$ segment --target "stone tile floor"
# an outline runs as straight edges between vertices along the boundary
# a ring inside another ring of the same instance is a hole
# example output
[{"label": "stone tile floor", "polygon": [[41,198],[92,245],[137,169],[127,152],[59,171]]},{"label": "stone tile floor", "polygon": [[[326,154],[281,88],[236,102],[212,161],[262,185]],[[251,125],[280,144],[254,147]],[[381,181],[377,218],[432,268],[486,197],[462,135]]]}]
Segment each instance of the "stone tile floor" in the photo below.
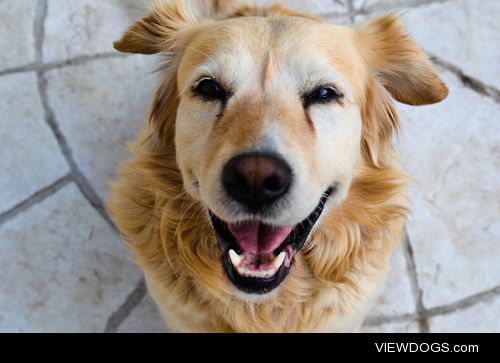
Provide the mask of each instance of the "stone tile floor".
[{"label": "stone tile floor", "polygon": [[[134,0],[0,0],[0,276],[0,332],[165,332],[155,305],[147,295],[141,274],[129,259],[103,206],[107,194],[106,183],[113,175],[117,164],[126,157],[125,144],[141,126],[155,82],[152,73],[157,60],[138,56],[121,55],[112,50],[111,43],[136,16]],[[500,1],[491,0],[283,0],[287,4],[325,16],[329,20],[345,24],[358,23],[377,13],[403,8],[403,19],[412,35],[432,57],[434,63],[451,90],[449,98],[439,105],[414,108],[399,106],[404,129],[397,140],[404,166],[416,179],[410,190],[412,211],[407,228],[407,237],[393,257],[393,270],[384,293],[372,310],[364,328],[368,332],[500,332],[500,178],[497,173],[500,168],[500,26],[496,20],[500,15]]]}]

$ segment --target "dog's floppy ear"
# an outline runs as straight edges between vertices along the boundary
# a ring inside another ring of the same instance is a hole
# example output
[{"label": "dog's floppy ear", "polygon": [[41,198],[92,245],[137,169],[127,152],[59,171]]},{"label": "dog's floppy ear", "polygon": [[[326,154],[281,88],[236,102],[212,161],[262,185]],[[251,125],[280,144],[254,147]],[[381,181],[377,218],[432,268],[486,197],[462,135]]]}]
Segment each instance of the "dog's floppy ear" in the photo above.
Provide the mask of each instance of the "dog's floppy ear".
[{"label": "dog's floppy ear", "polygon": [[362,54],[375,76],[397,101],[411,105],[419,105],[436,103],[444,99],[448,93],[448,89],[435,72],[427,57],[422,51],[409,37],[406,33],[396,14],[391,14],[373,20],[358,30],[362,43]]},{"label": "dog's floppy ear", "polygon": [[205,19],[215,19],[224,14],[234,11],[238,3],[236,0],[157,0],[148,15],[134,23],[125,33],[122,38],[114,43],[114,47],[119,51],[127,53],[153,54],[166,51],[170,51],[177,41],[179,41],[185,30],[190,30]]},{"label": "dog's floppy ear", "polygon": [[183,1],[162,1],[156,3],[152,8],[148,15],[132,24],[122,37],[122,38],[114,43],[114,48],[121,52],[130,53],[153,54],[169,50],[173,44],[175,38],[175,34],[190,25],[195,25],[198,21],[187,7],[187,3]]}]

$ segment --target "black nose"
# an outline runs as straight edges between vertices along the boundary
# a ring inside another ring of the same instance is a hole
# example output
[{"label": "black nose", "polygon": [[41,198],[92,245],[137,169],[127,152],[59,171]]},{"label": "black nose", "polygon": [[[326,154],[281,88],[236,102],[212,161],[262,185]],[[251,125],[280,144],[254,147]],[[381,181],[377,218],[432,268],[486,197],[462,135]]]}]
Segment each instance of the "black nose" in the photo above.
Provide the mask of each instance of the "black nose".
[{"label": "black nose", "polygon": [[258,212],[264,207],[270,205],[284,195],[289,189],[292,179],[292,174],[291,169],[284,160],[274,155],[258,153],[247,153],[236,157],[230,160],[224,168],[222,177],[225,190],[232,198],[245,206],[252,212]]}]

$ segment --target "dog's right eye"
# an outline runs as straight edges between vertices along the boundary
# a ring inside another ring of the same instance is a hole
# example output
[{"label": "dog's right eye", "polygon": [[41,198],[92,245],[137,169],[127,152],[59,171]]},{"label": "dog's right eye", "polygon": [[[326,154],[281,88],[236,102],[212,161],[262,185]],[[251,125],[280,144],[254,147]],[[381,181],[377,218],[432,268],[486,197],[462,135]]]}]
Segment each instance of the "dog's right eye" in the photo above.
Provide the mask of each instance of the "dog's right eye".
[{"label": "dog's right eye", "polygon": [[194,93],[199,96],[206,100],[211,101],[223,101],[223,102],[227,100],[227,92],[221,84],[215,80],[211,78],[204,78],[197,82],[193,88]]}]

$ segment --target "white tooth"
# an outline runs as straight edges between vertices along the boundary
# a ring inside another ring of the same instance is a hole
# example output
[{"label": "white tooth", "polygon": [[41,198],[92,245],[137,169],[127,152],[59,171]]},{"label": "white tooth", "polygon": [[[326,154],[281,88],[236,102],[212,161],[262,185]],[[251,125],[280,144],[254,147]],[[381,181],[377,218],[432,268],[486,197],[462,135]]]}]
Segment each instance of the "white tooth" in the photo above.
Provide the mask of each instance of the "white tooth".
[{"label": "white tooth", "polygon": [[272,264],[277,269],[279,269],[283,263],[286,257],[286,252],[283,251],[276,257]]},{"label": "white tooth", "polygon": [[243,257],[239,255],[232,249],[230,249],[229,252],[229,256],[231,261],[233,265],[233,266],[237,267],[241,264]]}]

